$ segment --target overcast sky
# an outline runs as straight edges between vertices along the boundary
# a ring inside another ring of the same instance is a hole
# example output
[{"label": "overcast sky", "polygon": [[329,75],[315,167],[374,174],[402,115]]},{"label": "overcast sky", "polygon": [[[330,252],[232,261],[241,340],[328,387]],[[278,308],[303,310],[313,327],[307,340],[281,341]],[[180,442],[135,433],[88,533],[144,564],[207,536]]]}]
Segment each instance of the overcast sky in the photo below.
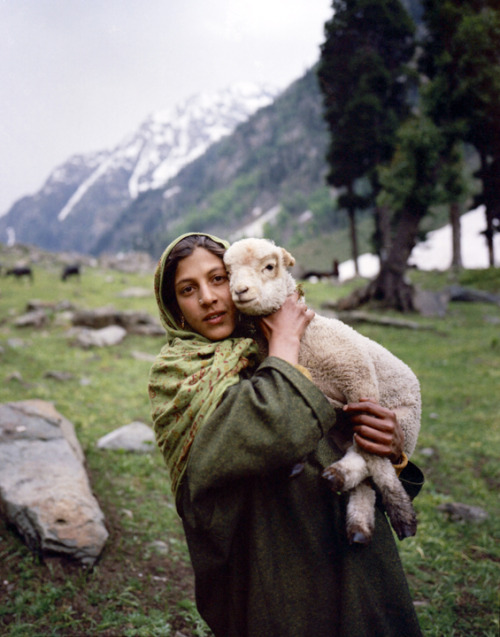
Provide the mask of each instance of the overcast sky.
[{"label": "overcast sky", "polygon": [[199,92],[221,89],[237,81],[265,82],[283,89],[304,73],[319,58],[319,47],[324,38],[323,24],[331,17],[331,0],[138,0],[0,0],[0,214],[4,213],[20,196],[37,192],[53,168],[75,153],[112,148],[137,127],[151,112],[170,107]]}]

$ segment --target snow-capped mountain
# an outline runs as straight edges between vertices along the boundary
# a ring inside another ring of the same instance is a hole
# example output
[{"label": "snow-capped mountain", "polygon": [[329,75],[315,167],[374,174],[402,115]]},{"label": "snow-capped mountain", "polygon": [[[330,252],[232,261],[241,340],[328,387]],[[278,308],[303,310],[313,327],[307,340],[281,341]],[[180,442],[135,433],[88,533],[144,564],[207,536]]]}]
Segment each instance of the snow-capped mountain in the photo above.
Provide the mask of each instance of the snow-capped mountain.
[{"label": "snow-capped mountain", "polygon": [[146,191],[161,188],[185,166],[201,155],[214,143],[233,132],[237,125],[248,119],[256,110],[271,103],[277,94],[271,87],[240,83],[214,94],[202,94],[191,97],[175,108],[154,113],[143,122],[135,132],[128,136],[113,149],[85,155],[75,155],[53,171],[40,191],[34,195],[25,197],[16,202],[5,216],[0,219],[0,242],[15,237],[17,242],[34,244],[49,250],[72,250],[91,253],[102,235],[112,229],[122,213],[133,200]]}]

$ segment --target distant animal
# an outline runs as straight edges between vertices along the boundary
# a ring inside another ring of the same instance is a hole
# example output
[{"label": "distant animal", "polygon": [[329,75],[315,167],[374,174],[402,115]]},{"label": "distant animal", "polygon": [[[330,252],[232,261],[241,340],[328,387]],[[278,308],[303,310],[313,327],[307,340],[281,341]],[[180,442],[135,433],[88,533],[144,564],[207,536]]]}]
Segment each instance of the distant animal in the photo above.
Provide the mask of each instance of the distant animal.
[{"label": "distant animal", "polygon": [[80,265],[76,264],[73,265],[69,265],[64,267],[62,272],[61,279],[63,281],[65,281],[69,278],[73,276],[78,276],[80,279],[81,273]]},{"label": "distant animal", "polygon": [[[335,407],[341,409],[345,403],[358,402],[360,398],[371,398],[395,412],[405,435],[405,453],[410,455],[415,447],[420,426],[421,404],[419,381],[409,367],[379,344],[362,335],[341,321],[316,314],[303,335],[298,363],[308,369],[313,380]],[[366,543],[371,540],[375,519],[374,513],[375,493],[367,481],[370,476],[380,491],[384,506],[393,527],[400,539],[416,534],[417,520],[412,504],[389,460],[363,451],[353,440],[341,460],[324,469],[323,474],[334,491],[349,492],[346,523],[348,540],[352,543]],[[243,239],[232,244],[224,255],[224,262],[229,275],[230,291],[235,305],[242,313],[253,316],[267,315],[279,309],[287,297],[297,289],[296,283],[287,268],[295,263],[293,256],[284,249],[265,239]]]},{"label": "distant animal", "polygon": [[34,279],[34,277],[32,268],[28,266],[18,266],[16,267],[10,268],[6,270],[5,276],[13,276],[19,279],[23,277],[29,277],[32,282]]},{"label": "distant animal", "polygon": [[320,280],[324,278],[332,278],[339,279],[339,262],[335,259],[332,264],[332,271],[324,271],[310,270],[305,272],[300,278],[302,280],[316,279]]}]

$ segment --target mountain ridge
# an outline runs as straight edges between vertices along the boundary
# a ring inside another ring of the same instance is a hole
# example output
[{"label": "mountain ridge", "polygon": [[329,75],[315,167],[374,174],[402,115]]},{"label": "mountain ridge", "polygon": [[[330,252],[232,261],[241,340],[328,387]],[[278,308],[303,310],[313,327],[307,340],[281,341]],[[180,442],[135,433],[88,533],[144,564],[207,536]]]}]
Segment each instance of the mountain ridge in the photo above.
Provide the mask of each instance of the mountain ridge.
[{"label": "mountain ridge", "polygon": [[150,189],[160,188],[186,164],[203,154],[210,145],[232,132],[237,124],[246,119],[257,109],[271,102],[277,91],[267,85],[259,86],[247,83],[239,83],[216,93],[195,95],[168,111],[158,111],[149,116],[140,126],[112,149],[85,154],[74,155],[53,170],[38,193],[20,198],[0,220],[0,238],[14,238],[23,243],[30,243],[49,250],[76,250],[83,253],[93,253],[102,234],[112,230],[122,213],[133,200]]},{"label": "mountain ridge", "polygon": [[[325,185],[327,131],[322,116],[322,103],[314,68],[310,69],[272,102],[238,125],[231,135],[210,146],[203,155],[187,165],[161,190],[151,190],[130,204],[113,231],[103,235],[97,250],[140,249],[158,255],[164,246],[176,235],[189,231],[209,231],[227,236],[235,234],[243,226],[280,205],[286,216],[294,219],[306,210],[310,200],[317,192],[318,205],[324,212],[327,208],[333,224],[339,219],[333,212],[333,203],[330,191]],[[284,240],[291,229],[283,226],[279,239]]]}]

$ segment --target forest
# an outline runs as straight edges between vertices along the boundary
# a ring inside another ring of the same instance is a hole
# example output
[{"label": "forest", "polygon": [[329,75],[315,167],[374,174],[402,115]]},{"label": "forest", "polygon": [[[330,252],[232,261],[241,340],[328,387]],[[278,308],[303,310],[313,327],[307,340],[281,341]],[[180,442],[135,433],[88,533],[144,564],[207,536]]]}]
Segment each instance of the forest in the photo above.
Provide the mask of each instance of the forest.
[{"label": "forest", "polygon": [[[358,256],[356,214],[369,208],[374,218],[374,248],[380,259],[380,273],[357,302],[375,301],[383,306],[405,311],[413,310],[413,290],[404,279],[408,259],[417,239],[422,220],[437,206],[446,206],[453,231],[453,268],[460,268],[460,214],[471,202],[486,206],[485,231],[490,265],[495,265],[493,235],[500,229],[500,10],[494,1],[423,0],[421,22],[416,23],[399,0],[333,0],[333,18],[325,26],[326,36],[317,73],[323,97],[324,115],[330,134],[327,183],[339,190],[338,205],[348,215],[353,259],[356,264]],[[477,157],[477,168],[468,179],[466,155],[472,152]]]}]

